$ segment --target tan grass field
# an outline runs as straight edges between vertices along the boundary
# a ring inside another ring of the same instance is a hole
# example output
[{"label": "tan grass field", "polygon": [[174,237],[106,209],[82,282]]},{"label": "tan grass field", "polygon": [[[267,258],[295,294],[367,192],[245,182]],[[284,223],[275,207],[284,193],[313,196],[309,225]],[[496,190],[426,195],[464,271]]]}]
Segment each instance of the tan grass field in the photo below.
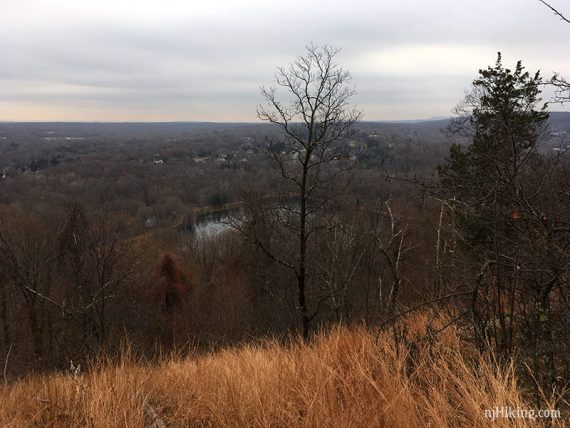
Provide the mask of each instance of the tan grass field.
[{"label": "tan grass field", "polygon": [[[169,357],[157,364],[137,364],[127,356],[119,362],[96,365],[93,369],[75,377],[69,373],[30,377],[0,388],[0,427],[134,427],[153,426],[152,413],[159,417],[154,426],[185,427],[491,427],[532,427],[541,426],[564,427],[568,421],[563,413],[561,419],[498,419],[491,421],[485,417],[484,410],[504,406],[530,410],[535,406],[523,398],[523,391],[516,381],[512,367],[500,370],[493,364],[479,357],[460,341],[454,328],[447,329],[431,343],[423,340],[412,347],[398,345],[392,332],[381,333],[376,343],[376,334],[372,330],[339,328],[319,335],[309,344],[295,343],[284,346],[275,341],[237,347],[194,358]],[[420,338],[425,332],[428,316],[420,315],[407,321],[408,339]]]}]

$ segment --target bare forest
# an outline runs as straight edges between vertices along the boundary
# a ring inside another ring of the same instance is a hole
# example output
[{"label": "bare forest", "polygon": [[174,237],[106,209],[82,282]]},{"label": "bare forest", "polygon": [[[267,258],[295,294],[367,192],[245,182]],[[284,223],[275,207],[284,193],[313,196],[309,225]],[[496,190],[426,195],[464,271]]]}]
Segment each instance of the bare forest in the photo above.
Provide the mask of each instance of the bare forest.
[{"label": "bare forest", "polygon": [[[482,410],[499,404],[559,409],[568,417],[570,382],[570,112],[550,112],[550,106],[568,99],[568,85],[563,76],[547,77],[521,63],[505,64],[500,53],[473,73],[473,82],[452,118],[424,121],[370,122],[353,102],[354,84],[351,74],[339,64],[335,47],[309,45],[303,54],[277,71],[273,85],[261,88],[257,123],[172,122],[146,123],[0,122],[0,341],[1,401],[16,404],[22,391],[33,390],[30,405],[0,409],[0,424],[30,422],[43,426],[285,426],[354,426],[488,426]],[[113,377],[124,415],[103,397]],[[398,419],[384,410],[397,399],[405,407]],[[544,85],[555,85],[557,100],[542,99]],[[560,418],[543,426],[565,426]],[[205,380],[198,384],[188,372]]]}]

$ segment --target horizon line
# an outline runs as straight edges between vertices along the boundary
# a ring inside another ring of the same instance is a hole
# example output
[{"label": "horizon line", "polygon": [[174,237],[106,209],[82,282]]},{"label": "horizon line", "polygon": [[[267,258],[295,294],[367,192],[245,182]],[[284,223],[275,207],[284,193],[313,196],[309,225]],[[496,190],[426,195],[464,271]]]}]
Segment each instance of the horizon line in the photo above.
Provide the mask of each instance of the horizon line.
[{"label": "horizon line", "polygon": [[[263,121],[238,121],[230,120],[226,121],[212,120],[163,120],[151,121],[147,120],[135,121],[99,120],[0,120],[0,124],[27,124],[25,123],[34,124],[50,123],[67,124],[220,124],[243,125],[271,125],[271,123]],[[436,117],[405,119],[371,119],[361,120],[356,123],[394,123],[417,122],[432,122],[449,120],[457,116],[434,116]],[[550,111],[549,114],[570,114],[570,111]]]}]

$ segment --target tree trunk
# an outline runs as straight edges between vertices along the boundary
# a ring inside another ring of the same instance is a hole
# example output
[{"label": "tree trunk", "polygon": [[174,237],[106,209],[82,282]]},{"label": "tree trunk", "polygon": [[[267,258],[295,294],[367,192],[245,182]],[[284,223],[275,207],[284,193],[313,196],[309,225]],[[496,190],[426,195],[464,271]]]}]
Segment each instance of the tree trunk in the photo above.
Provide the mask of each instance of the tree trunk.
[{"label": "tree trunk", "polygon": [[9,349],[11,338],[11,333],[10,328],[7,317],[7,305],[6,288],[5,290],[6,284],[2,284],[0,287],[0,321],[2,322],[3,332],[3,339],[6,350]]},{"label": "tree trunk", "polygon": [[556,373],[554,361],[553,338],[551,324],[549,294],[552,287],[550,284],[542,289],[541,291],[538,304],[538,310],[539,332],[540,338],[538,346],[541,351],[542,356],[544,360],[544,387],[547,394],[551,392],[556,380]]},{"label": "tree trunk", "polygon": [[33,345],[34,351],[37,358],[42,358],[42,332],[39,325],[38,320],[38,315],[36,312],[37,306],[33,303],[28,304],[28,316],[30,327]]},{"label": "tree trunk", "polygon": [[298,286],[298,303],[302,319],[303,339],[307,340],[309,338],[310,320],[307,307],[306,298],[306,266],[307,250],[306,227],[307,218],[306,205],[307,199],[306,192],[308,168],[307,167],[310,160],[310,153],[308,150],[305,161],[300,189],[301,194],[300,203],[301,204],[300,209],[299,257],[299,266],[297,278]]}]

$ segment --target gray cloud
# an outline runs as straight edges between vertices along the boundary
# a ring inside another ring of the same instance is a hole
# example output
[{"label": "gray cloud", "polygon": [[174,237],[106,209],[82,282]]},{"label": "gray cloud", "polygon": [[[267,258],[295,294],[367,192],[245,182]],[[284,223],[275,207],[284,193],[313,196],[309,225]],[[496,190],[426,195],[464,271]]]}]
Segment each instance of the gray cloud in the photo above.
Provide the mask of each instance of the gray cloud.
[{"label": "gray cloud", "polygon": [[258,89],[261,84],[270,84],[277,65],[285,65],[303,50],[307,42],[330,43],[344,48],[338,61],[352,72],[359,91],[355,101],[363,106],[367,119],[386,119],[427,117],[448,114],[460,99],[479,69],[493,63],[497,51],[501,50],[508,65],[519,59],[531,70],[541,68],[547,76],[554,70],[570,76],[570,56],[565,54],[570,28],[535,0],[429,0],[418,2],[409,0],[363,1],[291,1],[284,3],[261,0],[239,2],[214,0],[207,2],[170,0],[162,5],[154,1],[102,0],[90,8],[72,0],[6,2],[0,18],[0,120],[66,120],[255,120],[255,106],[260,100]]}]

